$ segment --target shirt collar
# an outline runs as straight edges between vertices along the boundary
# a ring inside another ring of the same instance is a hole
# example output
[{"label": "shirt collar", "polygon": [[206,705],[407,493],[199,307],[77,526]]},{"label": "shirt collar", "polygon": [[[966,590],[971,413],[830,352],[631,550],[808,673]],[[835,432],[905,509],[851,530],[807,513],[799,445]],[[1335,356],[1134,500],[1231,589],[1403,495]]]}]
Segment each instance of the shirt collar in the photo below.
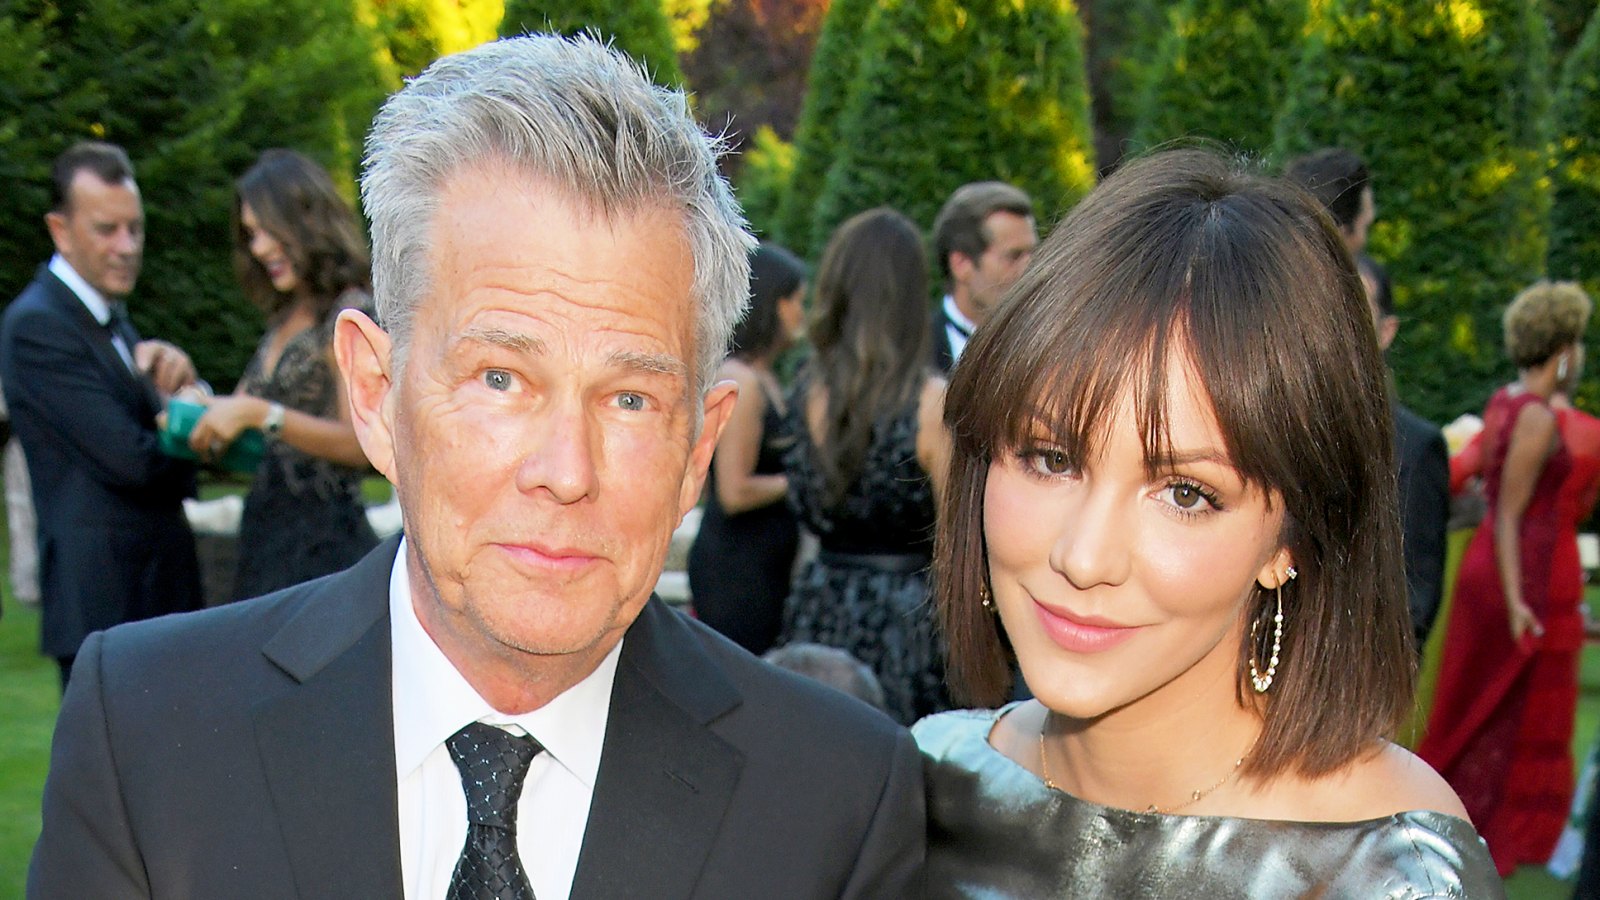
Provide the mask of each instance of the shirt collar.
[{"label": "shirt collar", "polygon": [[951,324],[964,335],[969,336],[973,333],[976,325],[961,312],[953,296],[946,294],[943,301],[943,308]]},{"label": "shirt collar", "polygon": [[421,766],[426,758],[460,728],[474,721],[516,726],[537,740],[557,763],[592,790],[597,777],[609,711],[609,704],[622,642],[618,642],[590,675],[537,710],[511,717],[497,711],[475,691],[423,629],[415,613],[406,563],[407,542],[402,538],[390,575],[390,600],[396,765],[400,780]]},{"label": "shirt collar", "polygon": [[49,271],[60,279],[80,300],[99,324],[103,326],[108,324],[111,316],[109,303],[105,297],[91,285],[58,253],[52,256],[48,264]]}]

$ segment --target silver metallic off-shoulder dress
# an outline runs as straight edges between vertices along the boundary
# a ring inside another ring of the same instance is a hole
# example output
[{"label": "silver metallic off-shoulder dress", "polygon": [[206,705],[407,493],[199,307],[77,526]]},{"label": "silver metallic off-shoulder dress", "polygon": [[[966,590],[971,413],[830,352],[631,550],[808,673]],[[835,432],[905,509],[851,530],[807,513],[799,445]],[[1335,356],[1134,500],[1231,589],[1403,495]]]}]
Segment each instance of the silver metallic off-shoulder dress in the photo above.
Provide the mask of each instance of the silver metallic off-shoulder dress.
[{"label": "silver metallic off-shoulder dress", "polygon": [[929,834],[926,897],[1049,900],[1057,898],[1397,898],[1505,898],[1504,889],[1483,842],[1467,821],[1436,812],[1414,811],[1366,821],[1320,823],[1143,813],[1096,805],[1046,787],[1037,776],[993,748],[987,738],[999,712],[965,711],[929,716],[912,729],[926,762]]}]

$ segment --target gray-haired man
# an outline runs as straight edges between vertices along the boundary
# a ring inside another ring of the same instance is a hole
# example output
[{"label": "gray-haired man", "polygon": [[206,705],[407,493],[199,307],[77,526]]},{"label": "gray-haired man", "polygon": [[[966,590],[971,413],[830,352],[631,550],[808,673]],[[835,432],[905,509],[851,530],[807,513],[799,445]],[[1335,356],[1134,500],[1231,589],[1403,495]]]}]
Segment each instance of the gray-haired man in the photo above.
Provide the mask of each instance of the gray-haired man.
[{"label": "gray-haired man", "polygon": [[341,318],[334,343],[363,449],[396,486],[407,531],[347,572],[245,604],[111,631],[86,643],[60,717],[30,885],[31,896],[423,897],[898,897],[914,893],[922,856],[920,765],[906,734],[867,707],[763,665],[651,596],[675,524],[695,502],[737,389],[711,379],[745,294],[748,233],[715,164],[715,145],[693,124],[681,95],[649,86],[633,65],[591,40],[536,37],[501,42],[441,60],[384,105],[371,136],[362,197],[373,221],[375,293],[382,327],[354,311]]}]

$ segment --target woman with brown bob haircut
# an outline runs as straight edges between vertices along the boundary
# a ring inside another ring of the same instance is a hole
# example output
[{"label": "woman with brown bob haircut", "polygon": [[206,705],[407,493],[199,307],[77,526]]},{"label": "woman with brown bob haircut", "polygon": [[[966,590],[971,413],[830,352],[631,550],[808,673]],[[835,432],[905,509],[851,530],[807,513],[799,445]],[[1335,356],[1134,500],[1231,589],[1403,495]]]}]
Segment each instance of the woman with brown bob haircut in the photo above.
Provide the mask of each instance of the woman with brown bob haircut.
[{"label": "woman with brown bob haircut", "polygon": [[1289,184],[1244,173],[1212,153],[1181,149],[1133,162],[1105,181],[1051,233],[1025,274],[969,346],[951,381],[945,415],[954,442],[935,557],[935,579],[955,690],[968,702],[991,707],[1007,698],[1013,657],[1036,699],[990,711],[940,714],[915,730],[929,766],[929,897],[1271,897],[1502,896],[1487,852],[1446,783],[1388,737],[1409,709],[1412,672],[1384,370],[1361,284],[1337,232],[1311,199]]}]

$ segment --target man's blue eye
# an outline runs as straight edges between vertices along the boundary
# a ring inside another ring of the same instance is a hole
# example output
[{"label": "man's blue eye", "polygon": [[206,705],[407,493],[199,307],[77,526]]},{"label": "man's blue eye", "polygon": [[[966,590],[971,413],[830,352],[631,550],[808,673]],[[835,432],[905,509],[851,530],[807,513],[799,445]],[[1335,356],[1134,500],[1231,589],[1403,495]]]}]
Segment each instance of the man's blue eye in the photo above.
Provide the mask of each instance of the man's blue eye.
[{"label": "man's blue eye", "polygon": [[492,389],[498,391],[510,390],[512,382],[510,374],[503,370],[493,369],[485,372],[484,377],[485,384]]},{"label": "man's blue eye", "polygon": [[643,411],[645,404],[645,400],[640,394],[626,392],[618,395],[617,402],[620,407],[629,411]]}]

